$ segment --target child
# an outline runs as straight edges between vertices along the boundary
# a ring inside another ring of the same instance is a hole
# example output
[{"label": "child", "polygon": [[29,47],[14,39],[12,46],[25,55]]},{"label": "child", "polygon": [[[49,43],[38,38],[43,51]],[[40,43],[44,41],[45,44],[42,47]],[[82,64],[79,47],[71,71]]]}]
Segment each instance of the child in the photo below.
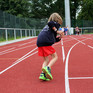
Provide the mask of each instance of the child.
[{"label": "child", "polygon": [[76,36],[78,34],[79,36],[79,28],[78,25],[75,29],[76,33]]},{"label": "child", "polygon": [[66,36],[69,29],[68,26],[66,27],[64,27],[64,32]]},{"label": "child", "polygon": [[[51,14],[48,20],[48,23],[47,24],[43,29],[38,36],[37,41],[38,51],[38,55],[43,57],[44,61],[42,67],[42,73],[40,75],[39,79],[44,80],[52,80],[53,78],[51,72],[51,68],[55,62],[56,62],[58,58],[57,54],[55,50],[52,46],[54,43],[60,41],[63,35],[63,32],[62,31],[58,31],[59,28],[62,23],[62,19],[58,13],[54,13],[52,14]],[[51,55],[52,57],[52,61],[51,59],[49,63],[49,59],[48,56]],[[57,34],[60,34],[60,37],[57,37]]]}]

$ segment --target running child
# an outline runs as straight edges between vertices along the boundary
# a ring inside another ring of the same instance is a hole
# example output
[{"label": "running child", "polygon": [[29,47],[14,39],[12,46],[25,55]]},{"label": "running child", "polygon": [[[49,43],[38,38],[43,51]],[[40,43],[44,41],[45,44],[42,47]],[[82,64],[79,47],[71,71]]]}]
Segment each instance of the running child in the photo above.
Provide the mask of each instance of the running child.
[{"label": "running child", "polygon": [[75,29],[76,33],[76,36],[78,34],[79,36],[80,30],[79,32],[79,28],[78,25]]},{"label": "running child", "polygon": [[[42,72],[39,77],[39,79],[44,80],[52,80],[53,78],[51,72],[51,68],[55,62],[56,62],[58,58],[57,54],[55,50],[52,46],[54,43],[60,41],[64,33],[65,32],[59,31],[58,30],[59,28],[62,24],[62,20],[61,16],[57,13],[52,13],[54,14],[51,14],[48,20],[48,23],[47,24],[43,29],[38,36],[37,41],[38,51],[38,55],[43,57],[44,61],[42,65]],[[50,55],[52,56],[52,60],[51,58],[50,62],[48,56]],[[57,34],[61,35],[59,36],[61,37],[57,37]]]}]

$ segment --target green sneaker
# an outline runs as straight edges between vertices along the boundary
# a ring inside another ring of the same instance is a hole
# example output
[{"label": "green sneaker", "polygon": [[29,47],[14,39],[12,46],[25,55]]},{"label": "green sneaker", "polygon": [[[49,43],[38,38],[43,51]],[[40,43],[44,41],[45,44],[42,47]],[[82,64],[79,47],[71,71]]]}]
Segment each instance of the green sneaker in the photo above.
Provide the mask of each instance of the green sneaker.
[{"label": "green sneaker", "polygon": [[49,81],[51,79],[46,78],[45,74],[43,73],[41,73],[39,77],[40,80]]},{"label": "green sneaker", "polygon": [[47,67],[43,67],[42,70],[45,74],[48,79],[52,80],[53,78],[51,74],[51,70],[50,67],[46,66]]}]

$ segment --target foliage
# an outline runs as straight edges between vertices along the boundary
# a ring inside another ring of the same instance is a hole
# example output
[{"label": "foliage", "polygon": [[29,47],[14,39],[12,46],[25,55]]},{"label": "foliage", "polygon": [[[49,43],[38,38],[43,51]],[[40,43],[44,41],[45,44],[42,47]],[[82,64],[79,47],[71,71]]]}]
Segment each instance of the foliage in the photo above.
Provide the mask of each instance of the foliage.
[{"label": "foliage", "polygon": [[93,0],[83,0],[82,9],[81,7],[81,12],[79,14],[78,19],[89,20],[93,20],[93,11],[92,13],[93,7]]},{"label": "foliage", "polygon": [[[16,16],[25,18],[26,17],[26,18],[31,18],[31,20],[28,19],[24,21],[27,22],[29,24],[29,27],[31,25],[31,26],[37,23],[37,21],[35,21],[35,20],[41,19],[42,20],[42,19],[46,19],[47,20],[47,18],[49,18],[50,14],[54,12],[58,12],[62,16],[63,19],[65,18],[65,7],[64,4],[66,4],[64,3],[65,0],[0,0],[0,10],[7,12]],[[72,26],[76,26],[77,25],[77,23],[80,23],[80,21],[82,18],[83,20],[93,20],[93,13],[92,10],[93,10],[93,0],[70,0],[70,14],[71,14],[71,19],[73,22]],[[77,13],[79,11],[81,12],[78,14],[78,17],[77,17]],[[31,24],[31,23],[34,20],[34,24]],[[32,18],[35,18],[35,20],[33,19]],[[81,11],[80,11],[80,8],[81,8]],[[42,23],[43,21],[42,22],[40,21]],[[23,22],[23,23],[25,23]],[[74,21],[73,20],[74,20]],[[78,21],[79,20],[79,21]],[[39,23],[38,23],[39,24]],[[81,24],[80,24],[81,25]]]},{"label": "foliage", "polygon": [[31,13],[32,13],[34,18],[48,18],[49,17],[51,13],[56,12],[57,12],[61,15],[62,15],[64,11],[63,6],[63,1],[61,0],[56,1],[58,0],[31,0],[32,6]]},{"label": "foliage", "polygon": [[29,8],[30,2],[29,4],[28,0],[0,0],[0,10],[5,11],[14,15],[24,17],[29,17],[28,10],[29,12]]},{"label": "foliage", "polygon": [[76,13],[78,12],[79,8],[79,6],[82,4],[82,0],[70,0],[70,7],[71,13],[70,11],[71,17],[72,20],[76,20]]}]

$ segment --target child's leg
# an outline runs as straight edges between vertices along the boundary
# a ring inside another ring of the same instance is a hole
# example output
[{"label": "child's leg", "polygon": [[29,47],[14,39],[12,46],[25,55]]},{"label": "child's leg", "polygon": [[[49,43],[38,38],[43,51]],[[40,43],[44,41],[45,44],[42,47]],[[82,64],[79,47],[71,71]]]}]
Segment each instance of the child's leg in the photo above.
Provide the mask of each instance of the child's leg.
[{"label": "child's leg", "polygon": [[56,52],[51,55],[52,56],[52,60],[49,62],[48,66],[51,68],[52,65],[57,61],[58,57]]},{"label": "child's leg", "polygon": [[51,68],[53,64],[57,61],[58,57],[56,53],[56,52],[51,55],[52,57],[52,59],[47,66],[47,67],[42,68],[42,70],[45,74],[48,79],[52,80],[53,78],[51,72]]},{"label": "child's leg", "polygon": [[[42,72],[39,77],[40,80],[44,80],[49,81],[51,79],[48,79],[43,71]],[[48,57],[44,57],[44,61],[42,67],[42,68],[47,66],[49,61]]]},{"label": "child's leg", "polygon": [[49,61],[48,55],[47,57],[44,57],[44,61],[42,67],[42,68],[48,65]]}]

